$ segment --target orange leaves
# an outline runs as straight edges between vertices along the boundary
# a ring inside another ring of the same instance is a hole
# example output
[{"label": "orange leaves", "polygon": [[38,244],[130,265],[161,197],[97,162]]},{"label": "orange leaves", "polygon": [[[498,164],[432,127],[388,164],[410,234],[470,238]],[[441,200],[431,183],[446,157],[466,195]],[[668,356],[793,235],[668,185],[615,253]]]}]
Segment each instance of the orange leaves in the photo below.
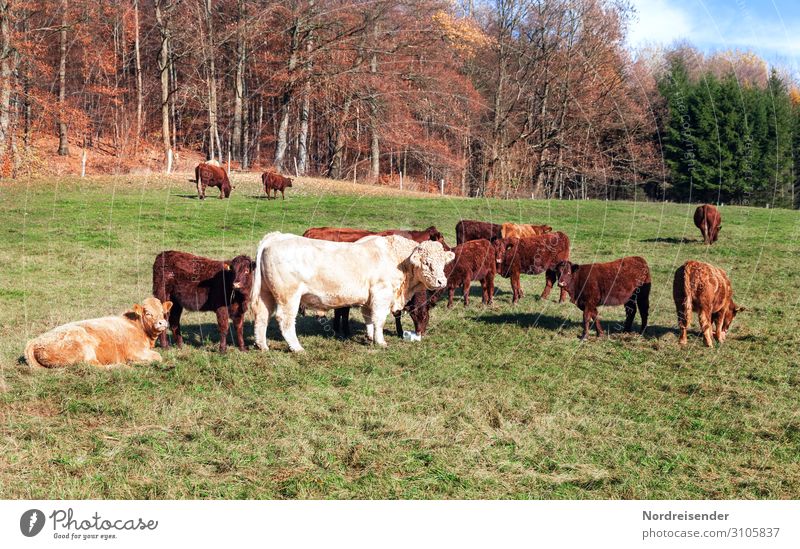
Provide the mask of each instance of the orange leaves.
[{"label": "orange leaves", "polygon": [[475,56],[477,50],[490,44],[492,40],[483,31],[472,18],[466,17],[457,18],[443,10],[439,10],[432,17],[432,21],[440,29],[444,36],[457,51],[466,58],[471,58]]}]

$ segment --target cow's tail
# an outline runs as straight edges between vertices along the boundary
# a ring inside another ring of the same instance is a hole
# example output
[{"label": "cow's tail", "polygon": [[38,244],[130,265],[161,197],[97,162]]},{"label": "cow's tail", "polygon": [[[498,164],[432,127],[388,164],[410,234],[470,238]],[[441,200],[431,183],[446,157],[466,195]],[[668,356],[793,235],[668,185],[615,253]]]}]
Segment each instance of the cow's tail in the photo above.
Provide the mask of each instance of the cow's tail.
[{"label": "cow's tail", "polygon": [[24,353],[25,359],[28,365],[33,368],[45,368],[41,363],[39,363],[35,356],[35,346],[36,340],[32,339],[26,345]]},{"label": "cow's tail", "polygon": [[690,325],[692,316],[692,297],[693,295],[691,286],[690,265],[684,265],[684,274],[683,286],[684,293],[683,312],[685,325],[688,329]]},{"label": "cow's tail", "polygon": [[263,240],[258,247],[255,260],[255,267],[253,283],[251,290],[250,302],[249,307],[251,313],[254,317],[257,316],[257,312],[263,312],[264,303],[261,297],[261,284],[262,268],[261,266],[263,251],[265,247]]}]

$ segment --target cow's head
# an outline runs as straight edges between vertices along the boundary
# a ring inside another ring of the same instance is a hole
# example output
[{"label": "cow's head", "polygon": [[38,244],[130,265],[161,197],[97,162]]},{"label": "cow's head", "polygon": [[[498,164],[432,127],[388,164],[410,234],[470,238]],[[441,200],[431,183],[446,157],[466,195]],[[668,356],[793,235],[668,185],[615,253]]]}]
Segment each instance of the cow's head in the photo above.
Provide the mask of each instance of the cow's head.
[{"label": "cow's head", "polygon": [[573,274],[579,266],[568,261],[560,261],[555,268],[555,274],[558,281],[558,286],[564,288],[568,288],[572,282]]},{"label": "cow's head", "polygon": [[531,225],[532,229],[533,227],[534,234],[539,235],[541,235],[549,233],[552,231],[552,227],[548,225]]},{"label": "cow's head", "polygon": [[450,248],[445,241],[442,233],[434,226],[431,226],[424,230],[429,236],[429,240],[433,241],[438,242],[446,249],[450,249]]},{"label": "cow's head", "polygon": [[736,304],[730,299],[728,306],[727,314],[726,314],[721,327],[721,333],[720,342],[724,341],[731,324],[737,314],[738,313],[746,310],[746,308],[742,306]]},{"label": "cow's head", "polygon": [[293,179],[294,178],[290,178],[286,177],[285,180],[285,187],[292,187]]},{"label": "cow's head", "polygon": [[253,282],[253,275],[255,268],[255,263],[249,256],[243,255],[239,255],[229,262],[225,262],[225,269],[231,273],[233,277],[232,285],[235,290],[244,296],[249,297]]},{"label": "cow's head", "polygon": [[447,278],[444,271],[444,267],[455,258],[455,254],[450,251],[445,251],[440,243],[431,241],[426,241],[417,245],[409,257],[409,262],[415,272],[414,278],[422,282],[427,289],[431,290],[435,290],[443,288],[447,285]]},{"label": "cow's head", "polygon": [[517,252],[514,248],[516,241],[512,239],[493,237],[491,241],[495,254],[495,258],[498,271],[504,276],[506,276],[507,269],[513,259],[513,255]]},{"label": "cow's head", "polygon": [[166,318],[172,306],[172,302],[168,301],[162,302],[158,299],[154,297],[148,297],[140,304],[134,304],[131,310],[126,313],[127,317],[137,322],[140,322],[143,329],[147,336],[154,339],[168,328],[168,322]]}]

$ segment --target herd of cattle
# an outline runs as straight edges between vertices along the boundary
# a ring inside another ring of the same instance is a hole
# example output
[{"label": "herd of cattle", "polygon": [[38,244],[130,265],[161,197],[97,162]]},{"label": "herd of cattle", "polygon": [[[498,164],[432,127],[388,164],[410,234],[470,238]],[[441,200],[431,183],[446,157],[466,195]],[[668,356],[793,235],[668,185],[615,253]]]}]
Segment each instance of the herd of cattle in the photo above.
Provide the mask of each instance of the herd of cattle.
[{"label": "herd of cattle", "polygon": [[[384,346],[383,326],[390,312],[394,315],[398,336],[402,336],[401,314],[408,312],[420,337],[426,333],[430,309],[447,293],[448,307],[452,306],[456,288],[462,289],[465,308],[469,303],[469,288],[473,281],[481,282],[483,304],[492,304],[496,274],[511,279],[513,304],[523,297],[520,276],[545,274],[546,283],[540,298],[547,298],[554,284],[558,284],[562,303],[568,297],[583,313],[582,340],[587,338],[592,321],[599,337],[603,335],[597,307],[623,305],[626,312],[625,331],[632,331],[637,309],[640,315],[640,334],[647,329],[651,283],[650,268],[643,257],[627,257],[606,263],[578,264],[571,262],[569,236],[546,225],[497,224],[463,219],[456,226],[457,246],[451,249],[435,226],[419,231],[404,230],[368,231],[350,228],[312,227],[301,236],[277,232],[267,234],[258,245],[254,261],[244,254],[227,261],[218,261],[178,251],[159,252],[153,266],[153,295],[122,315],[64,324],[28,342],[24,355],[30,366],[55,367],[84,362],[99,366],[128,362],[162,360],[153,349],[157,338],[164,349],[169,346],[167,327],[171,330],[175,345],[182,346],[180,321],[183,310],[216,312],[220,338],[220,351],[226,351],[229,322],[233,322],[237,347],[246,350],[243,328],[246,310],[253,311],[256,346],[268,350],[267,325],[273,314],[291,351],[303,351],[295,330],[297,315],[312,310],[320,314],[334,308],[333,328],[341,337],[350,335],[349,308],[359,306],[364,317],[368,340]],[[673,293],[680,333],[679,342],[685,345],[691,317],[697,311],[705,344],[712,347],[714,338],[722,343],[735,315],[743,309],[734,303],[730,281],[724,271],[707,263],[688,261],[674,272]],[[720,212],[708,203],[697,208],[694,220],[707,244],[716,242],[721,224]],[[206,177],[204,170],[219,167],[205,163],[197,168],[198,191],[202,198],[205,185],[218,182],[223,196],[230,193],[230,184],[222,168]],[[271,173],[262,177],[266,187]]]}]

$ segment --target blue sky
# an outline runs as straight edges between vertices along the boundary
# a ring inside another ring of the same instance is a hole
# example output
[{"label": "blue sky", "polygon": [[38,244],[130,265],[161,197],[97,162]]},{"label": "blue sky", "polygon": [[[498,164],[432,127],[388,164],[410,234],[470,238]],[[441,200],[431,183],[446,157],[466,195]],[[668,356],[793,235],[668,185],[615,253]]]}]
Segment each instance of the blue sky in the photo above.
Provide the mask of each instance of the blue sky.
[{"label": "blue sky", "polygon": [[684,38],[706,52],[734,49],[754,51],[771,63],[797,70],[800,59],[800,0],[630,0],[637,13],[630,25],[628,43],[634,49],[647,46],[668,45]]}]

